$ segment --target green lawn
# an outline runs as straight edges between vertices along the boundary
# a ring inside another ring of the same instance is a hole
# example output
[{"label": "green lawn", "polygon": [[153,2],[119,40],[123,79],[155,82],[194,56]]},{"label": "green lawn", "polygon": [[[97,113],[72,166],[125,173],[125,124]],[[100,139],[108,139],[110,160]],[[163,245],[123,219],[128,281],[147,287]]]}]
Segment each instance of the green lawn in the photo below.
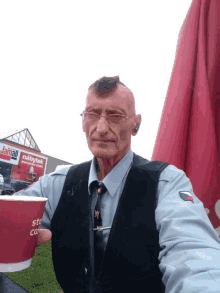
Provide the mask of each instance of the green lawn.
[{"label": "green lawn", "polygon": [[10,273],[3,273],[8,277],[15,282],[28,291],[32,293],[58,293],[63,292],[56,279],[55,273],[53,267],[52,260],[51,241],[46,244],[37,247],[35,253],[34,257],[33,257],[31,266],[23,271]]}]

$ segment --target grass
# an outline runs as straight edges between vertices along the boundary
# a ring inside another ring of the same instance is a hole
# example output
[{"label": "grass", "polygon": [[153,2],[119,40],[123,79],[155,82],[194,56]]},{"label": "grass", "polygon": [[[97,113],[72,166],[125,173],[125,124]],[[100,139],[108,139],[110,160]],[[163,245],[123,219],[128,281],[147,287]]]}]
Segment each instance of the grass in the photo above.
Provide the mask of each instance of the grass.
[{"label": "grass", "polygon": [[35,254],[32,260],[31,266],[28,268],[22,271],[10,273],[3,273],[10,279],[15,282],[28,291],[32,293],[63,293],[63,291],[56,279],[56,278],[53,266],[52,259],[51,240],[49,242],[36,248]]}]

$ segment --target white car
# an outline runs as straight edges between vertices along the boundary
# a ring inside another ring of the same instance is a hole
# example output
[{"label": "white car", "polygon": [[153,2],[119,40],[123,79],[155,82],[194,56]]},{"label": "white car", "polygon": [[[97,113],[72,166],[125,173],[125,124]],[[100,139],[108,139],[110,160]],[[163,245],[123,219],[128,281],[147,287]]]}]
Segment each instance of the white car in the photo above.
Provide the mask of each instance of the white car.
[{"label": "white car", "polygon": [[0,196],[2,193],[4,181],[4,178],[0,173]]}]

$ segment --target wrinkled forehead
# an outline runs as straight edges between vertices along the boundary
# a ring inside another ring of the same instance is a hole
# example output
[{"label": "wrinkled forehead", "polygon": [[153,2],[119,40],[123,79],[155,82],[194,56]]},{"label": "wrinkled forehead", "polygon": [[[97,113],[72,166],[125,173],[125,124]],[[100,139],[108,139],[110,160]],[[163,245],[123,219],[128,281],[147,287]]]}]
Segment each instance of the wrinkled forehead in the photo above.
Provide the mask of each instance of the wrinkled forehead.
[{"label": "wrinkled forehead", "polygon": [[105,97],[101,97],[99,96],[95,93],[94,89],[90,89],[87,96],[86,103],[86,109],[90,108],[111,109],[120,109],[122,110],[128,114],[135,113],[135,104],[134,97],[131,91],[123,85],[119,84],[116,90],[111,94]]}]

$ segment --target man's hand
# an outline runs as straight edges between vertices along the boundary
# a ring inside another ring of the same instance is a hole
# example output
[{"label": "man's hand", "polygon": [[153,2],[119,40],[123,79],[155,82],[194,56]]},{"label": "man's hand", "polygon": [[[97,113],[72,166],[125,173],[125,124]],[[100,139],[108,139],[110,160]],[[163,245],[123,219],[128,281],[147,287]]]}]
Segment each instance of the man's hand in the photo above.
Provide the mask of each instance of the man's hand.
[{"label": "man's hand", "polygon": [[52,236],[52,234],[50,230],[48,229],[39,229],[38,232],[38,244],[36,245],[44,245],[51,240]]}]

